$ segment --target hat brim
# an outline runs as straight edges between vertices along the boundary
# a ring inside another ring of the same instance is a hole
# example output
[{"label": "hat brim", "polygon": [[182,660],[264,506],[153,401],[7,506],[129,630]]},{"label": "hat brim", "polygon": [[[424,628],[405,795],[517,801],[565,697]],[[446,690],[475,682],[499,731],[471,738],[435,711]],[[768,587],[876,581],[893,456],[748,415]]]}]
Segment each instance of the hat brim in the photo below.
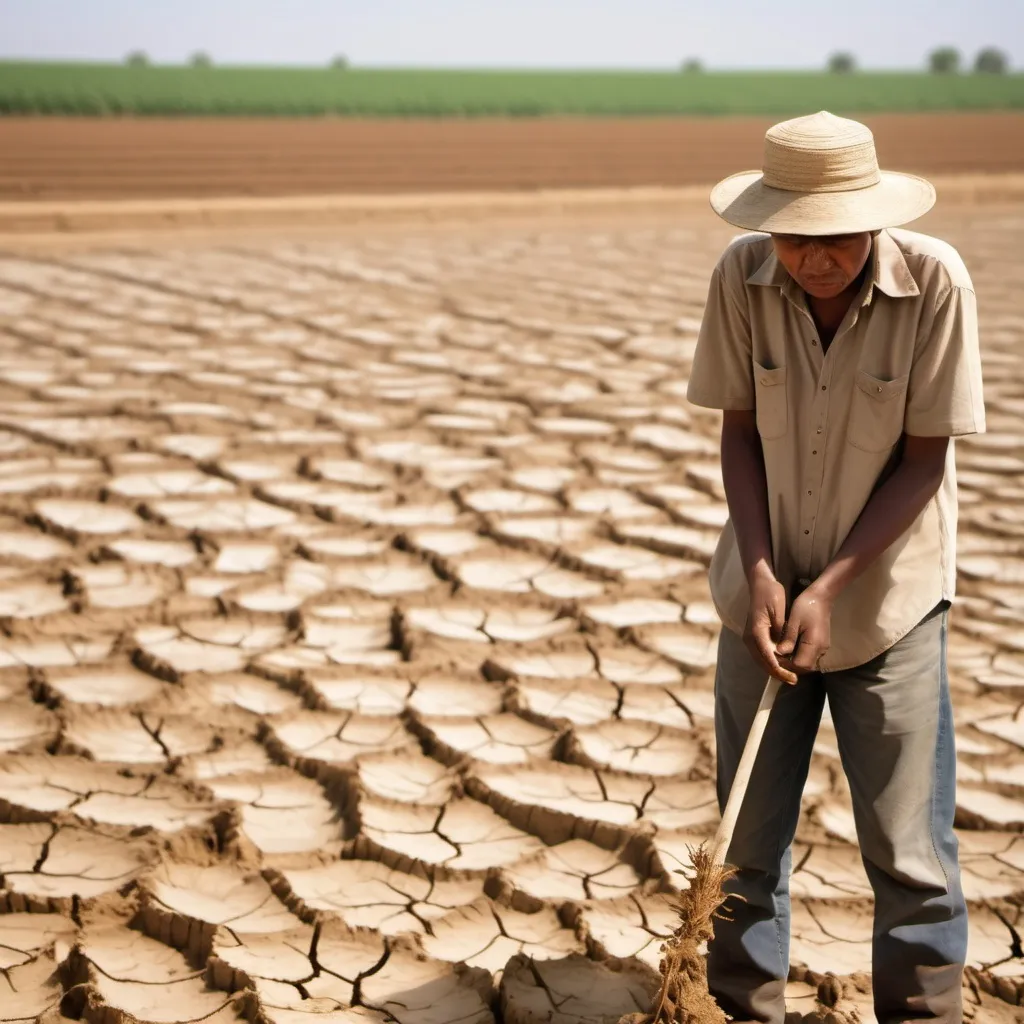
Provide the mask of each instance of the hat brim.
[{"label": "hat brim", "polygon": [[852,234],[901,226],[921,217],[934,205],[936,196],[934,186],[923,178],[896,172],[882,172],[880,182],[866,188],[848,191],[821,193],[801,193],[782,190],[765,185],[761,171],[751,171],[730,176],[717,184],[711,194],[711,206],[720,217],[732,225],[750,230],[781,234],[822,235]]}]

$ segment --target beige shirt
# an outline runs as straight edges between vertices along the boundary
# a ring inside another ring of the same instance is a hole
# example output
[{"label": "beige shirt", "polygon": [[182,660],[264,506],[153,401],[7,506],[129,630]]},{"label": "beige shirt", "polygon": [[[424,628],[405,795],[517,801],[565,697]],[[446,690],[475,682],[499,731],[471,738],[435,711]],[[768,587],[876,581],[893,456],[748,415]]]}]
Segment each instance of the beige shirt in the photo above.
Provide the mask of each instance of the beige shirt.
[{"label": "beige shirt", "polygon": [[[769,235],[749,234],[735,239],[714,270],[688,388],[688,400],[718,410],[754,410],[764,453],[776,577],[788,588],[797,580],[814,580],[834,557],[883,476],[898,457],[901,435],[954,437],[985,431],[975,294],[966,267],[952,246],[924,235],[894,230],[877,235],[865,284],[824,355],[803,292],[776,258]],[[957,506],[954,451],[951,443],[943,484],[910,529],[838,597],[833,611],[831,646],[821,662],[822,671],[834,671],[866,663],[903,637],[940,601],[954,596]],[[742,632],[750,598],[731,521],[723,532],[710,568],[711,592],[724,626]]]}]

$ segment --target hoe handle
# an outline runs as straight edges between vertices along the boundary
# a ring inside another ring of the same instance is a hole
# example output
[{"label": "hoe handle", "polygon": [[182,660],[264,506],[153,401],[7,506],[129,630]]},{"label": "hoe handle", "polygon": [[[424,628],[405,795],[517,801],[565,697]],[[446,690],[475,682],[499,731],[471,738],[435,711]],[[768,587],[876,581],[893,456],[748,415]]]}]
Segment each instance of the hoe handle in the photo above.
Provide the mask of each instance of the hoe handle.
[{"label": "hoe handle", "polygon": [[745,796],[770,713],[781,685],[780,680],[770,677],[766,685],[759,706],[750,729],[720,823],[712,844],[712,858],[715,866],[723,866],[733,836],[739,812]]}]

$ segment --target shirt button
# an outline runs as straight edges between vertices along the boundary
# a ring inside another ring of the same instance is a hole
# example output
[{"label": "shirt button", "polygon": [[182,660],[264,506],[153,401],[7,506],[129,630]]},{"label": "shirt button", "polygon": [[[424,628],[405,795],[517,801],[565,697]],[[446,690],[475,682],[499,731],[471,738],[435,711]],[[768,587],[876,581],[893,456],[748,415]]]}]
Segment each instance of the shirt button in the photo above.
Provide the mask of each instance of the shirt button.
[{"label": "shirt button", "polygon": [[827,391],[827,386],[824,386],[824,384],[821,388],[822,391]]},{"label": "shirt button", "polygon": [[807,491],[808,496],[812,495],[812,491],[810,490]]},{"label": "shirt button", "polygon": [[822,432],[822,428],[818,427],[820,428],[817,428],[816,433],[820,435]]},{"label": "shirt button", "polygon": [[804,532],[805,535],[809,535],[809,529],[805,529]]},{"label": "shirt button", "polygon": [[817,340],[812,340],[812,345],[813,347],[817,347],[818,343]]},{"label": "shirt button", "polygon": [[817,450],[812,450],[812,455],[817,455]]},{"label": "shirt button", "polygon": [[877,385],[876,390],[879,393],[883,392],[882,391],[882,387],[878,386]]}]

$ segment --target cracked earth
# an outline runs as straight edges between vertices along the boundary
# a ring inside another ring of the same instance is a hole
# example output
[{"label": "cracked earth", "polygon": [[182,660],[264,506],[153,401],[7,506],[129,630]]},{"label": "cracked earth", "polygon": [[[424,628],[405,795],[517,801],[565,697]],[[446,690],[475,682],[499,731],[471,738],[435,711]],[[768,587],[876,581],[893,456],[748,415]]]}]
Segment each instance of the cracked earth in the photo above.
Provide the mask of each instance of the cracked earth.
[{"label": "cracked earth", "polygon": [[[716,629],[705,573],[726,510],[717,459],[717,416],[689,408],[683,398],[708,276],[729,231],[688,213],[673,223],[544,224],[438,231],[414,228],[321,240],[229,241],[0,257],[0,1023],[494,1024],[609,1022],[646,1005],[688,848],[714,831],[712,692]],[[1022,210],[950,206],[928,224],[963,251],[979,289],[991,433],[958,445],[962,504],[961,599],[951,619],[950,669],[959,738],[958,830],[972,926],[965,998],[969,1020],[997,1024],[1024,1019],[1024,547],[1020,283]],[[789,992],[794,1019],[870,1022],[870,900],[832,730],[826,716],[815,752],[794,859],[793,964]]]}]

